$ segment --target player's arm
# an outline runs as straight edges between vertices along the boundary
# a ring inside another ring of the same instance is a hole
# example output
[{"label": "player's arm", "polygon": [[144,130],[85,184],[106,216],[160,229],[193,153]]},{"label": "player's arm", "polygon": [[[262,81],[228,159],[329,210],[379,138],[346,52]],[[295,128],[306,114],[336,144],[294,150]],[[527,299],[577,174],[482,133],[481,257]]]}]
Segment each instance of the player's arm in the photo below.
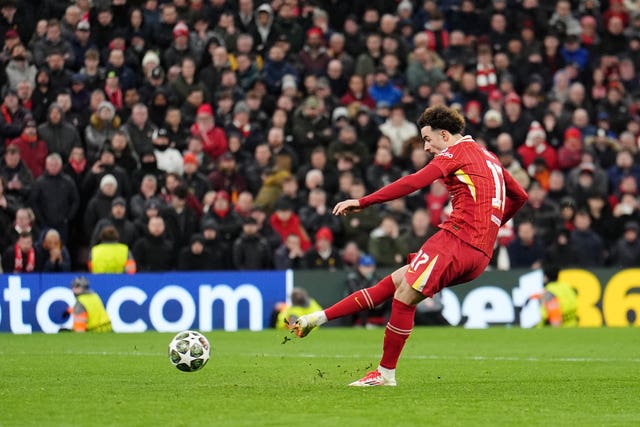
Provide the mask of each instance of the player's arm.
[{"label": "player's arm", "polygon": [[444,177],[443,171],[438,167],[431,163],[420,170],[410,175],[405,176],[387,185],[371,194],[359,199],[350,199],[337,203],[333,210],[333,215],[342,215],[353,212],[357,212],[367,207],[378,203],[382,203],[408,195],[419,189],[427,186],[437,179]]},{"label": "player's arm", "polygon": [[511,175],[511,174],[503,168],[503,173],[506,190],[506,195],[505,206],[502,218],[502,226],[511,219],[524,204],[527,200],[528,196],[525,190],[520,185]]},{"label": "player's arm", "polygon": [[431,184],[437,179],[444,177],[443,171],[438,167],[431,163],[413,174],[407,175],[387,185],[371,194],[359,199],[361,209],[375,204],[382,203],[402,197],[412,193]]}]

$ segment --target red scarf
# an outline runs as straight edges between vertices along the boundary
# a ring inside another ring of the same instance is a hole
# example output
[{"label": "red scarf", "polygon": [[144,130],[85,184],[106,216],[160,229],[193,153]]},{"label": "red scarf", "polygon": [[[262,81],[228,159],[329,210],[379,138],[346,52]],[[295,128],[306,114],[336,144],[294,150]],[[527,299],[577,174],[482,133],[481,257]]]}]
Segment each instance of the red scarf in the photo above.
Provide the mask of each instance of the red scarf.
[{"label": "red scarf", "polygon": [[224,219],[229,212],[230,212],[230,208],[228,207],[225,209],[219,209],[213,208],[213,210],[220,218]]},{"label": "red scarf", "polygon": [[29,250],[27,258],[27,263],[26,268],[23,264],[23,255],[21,250],[17,242],[14,248],[15,252],[14,272],[19,273],[24,271],[27,272],[32,272],[35,267],[35,251],[33,247]]},{"label": "red scarf", "polygon": [[2,105],[1,109],[0,109],[3,116],[7,124],[11,124],[13,122],[11,114],[8,109],[6,105]]},{"label": "red scarf", "polygon": [[23,141],[28,143],[32,143],[37,141],[37,135],[34,135],[30,136],[25,133],[27,132],[23,132],[20,137]]},{"label": "red scarf", "polygon": [[123,106],[123,94],[121,89],[110,90],[109,88],[105,87],[105,92],[109,101],[111,102],[116,109],[121,109]]},{"label": "red scarf", "polygon": [[82,161],[78,161],[72,158],[69,162],[70,165],[76,173],[77,174],[79,174],[83,172],[86,166],[87,161],[84,158]]}]

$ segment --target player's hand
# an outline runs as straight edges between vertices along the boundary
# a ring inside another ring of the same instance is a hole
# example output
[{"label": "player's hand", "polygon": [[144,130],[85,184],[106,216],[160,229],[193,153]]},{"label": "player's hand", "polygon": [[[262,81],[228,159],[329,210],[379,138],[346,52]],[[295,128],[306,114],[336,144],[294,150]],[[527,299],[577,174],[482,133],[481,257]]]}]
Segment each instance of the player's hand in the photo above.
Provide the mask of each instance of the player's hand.
[{"label": "player's hand", "polygon": [[346,215],[349,213],[356,213],[361,211],[362,209],[360,206],[359,200],[355,199],[348,199],[337,203],[333,209],[333,215]]}]

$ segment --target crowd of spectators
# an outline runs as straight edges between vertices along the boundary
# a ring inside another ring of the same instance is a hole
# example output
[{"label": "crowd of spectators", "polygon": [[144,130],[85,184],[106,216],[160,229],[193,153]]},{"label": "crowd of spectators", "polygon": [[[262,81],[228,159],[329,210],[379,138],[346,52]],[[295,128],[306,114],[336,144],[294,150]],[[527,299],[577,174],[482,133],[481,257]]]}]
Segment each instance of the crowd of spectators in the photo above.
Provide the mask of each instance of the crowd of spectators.
[{"label": "crowd of spectators", "polygon": [[334,217],[330,210],[337,200],[360,197],[428,163],[414,119],[428,106],[443,104],[458,108],[468,122],[466,132],[497,155],[504,166],[528,190],[529,201],[517,216],[499,232],[494,268],[535,267],[550,258],[561,267],[640,266],[638,185],[640,181],[640,8],[632,0],[275,0],[268,2],[257,0],[0,0],[0,156],[0,246],[4,272],[84,270],[96,262],[98,244],[126,244],[126,272],[163,270],[309,268],[337,269],[356,266],[361,253],[370,253],[380,268],[403,265],[407,252],[416,251],[449,212],[449,196],[441,181],[404,198],[350,217]]}]

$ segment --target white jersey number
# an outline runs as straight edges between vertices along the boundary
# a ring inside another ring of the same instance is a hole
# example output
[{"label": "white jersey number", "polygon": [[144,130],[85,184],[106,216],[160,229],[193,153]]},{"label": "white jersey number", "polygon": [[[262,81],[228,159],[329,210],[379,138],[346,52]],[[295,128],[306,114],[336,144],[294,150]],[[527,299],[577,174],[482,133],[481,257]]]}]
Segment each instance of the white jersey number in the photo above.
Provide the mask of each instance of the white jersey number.
[{"label": "white jersey number", "polygon": [[505,206],[506,193],[505,195],[505,184],[501,166],[487,159],[486,161],[487,166],[491,172],[493,177],[495,188],[495,195],[492,199],[492,207],[498,209],[502,214]]}]

